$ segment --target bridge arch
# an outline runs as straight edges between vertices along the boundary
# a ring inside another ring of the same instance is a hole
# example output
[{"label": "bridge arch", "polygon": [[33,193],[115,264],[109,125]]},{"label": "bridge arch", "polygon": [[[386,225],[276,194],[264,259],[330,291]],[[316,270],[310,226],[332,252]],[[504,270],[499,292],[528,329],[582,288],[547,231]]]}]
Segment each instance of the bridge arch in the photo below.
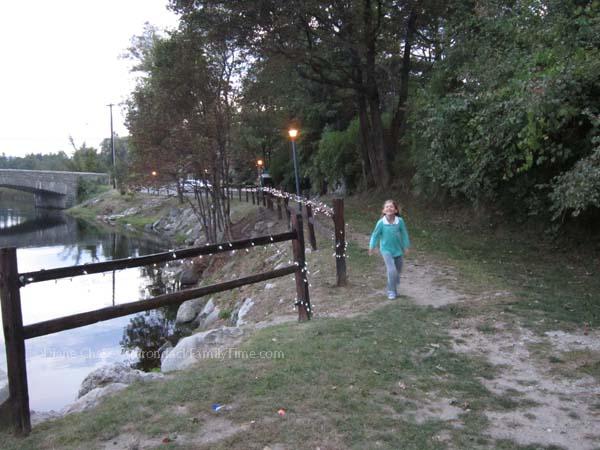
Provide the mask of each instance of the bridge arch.
[{"label": "bridge arch", "polygon": [[4,187],[27,192],[34,193],[35,206],[41,208],[64,209],[74,206],[77,200],[77,192],[80,180],[84,179],[101,183],[109,183],[109,174],[101,173],[79,172],[49,171],[9,169],[0,169],[0,187]]}]

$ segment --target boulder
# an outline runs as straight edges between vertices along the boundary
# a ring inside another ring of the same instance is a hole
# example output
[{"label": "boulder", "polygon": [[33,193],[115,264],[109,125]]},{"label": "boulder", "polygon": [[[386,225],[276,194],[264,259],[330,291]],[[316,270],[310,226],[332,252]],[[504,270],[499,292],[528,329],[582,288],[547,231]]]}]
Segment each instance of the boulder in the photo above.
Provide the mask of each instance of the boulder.
[{"label": "boulder", "polygon": [[167,341],[166,343],[161,346],[158,350],[159,354],[160,354],[161,362],[165,359],[169,352],[173,350],[173,345],[171,342]]},{"label": "boulder", "polygon": [[68,414],[76,412],[80,412],[90,408],[96,407],[104,396],[117,392],[127,387],[127,384],[121,383],[112,383],[102,387],[98,387],[88,392],[77,400],[61,410],[61,414]]},{"label": "boulder", "polygon": [[175,347],[167,355],[162,362],[161,369],[165,373],[188,368],[202,359],[213,358],[223,359],[226,355],[226,351],[234,345],[238,343],[243,334],[242,330],[236,327],[224,327],[217,329],[209,330],[181,339]]},{"label": "boulder", "polygon": [[188,265],[183,268],[180,277],[180,282],[182,286],[196,285],[200,279],[200,274],[197,267],[193,265]]},{"label": "boulder", "polygon": [[203,329],[207,329],[219,319],[220,310],[214,303],[212,297],[197,317],[196,322],[197,328]]},{"label": "boulder", "polygon": [[205,306],[206,299],[201,297],[202,298],[193,299],[185,302],[179,306],[177,313],[176,319],[176,323],[179,324],[189,323],[194,321]]},{"label": "boulder", "polygon": [[113,383],[117,383],[127,385],[137,381],[146,381],[164,377],[159,373],[149,373],[134,369],[123,363],[116,363],[114,364],[101,367],[88,374],[81,384],[78,395],[78,399],[84,396],[89,392],[97,388],[105,386]]},{"label": "boulder", "polygon": [[245,298],[238,312],[237,317],[236,326],[239,326],[238,327],[247,323],[244,319],[244,318],[248,313],[254,304],[254,301],[250,298]]}]

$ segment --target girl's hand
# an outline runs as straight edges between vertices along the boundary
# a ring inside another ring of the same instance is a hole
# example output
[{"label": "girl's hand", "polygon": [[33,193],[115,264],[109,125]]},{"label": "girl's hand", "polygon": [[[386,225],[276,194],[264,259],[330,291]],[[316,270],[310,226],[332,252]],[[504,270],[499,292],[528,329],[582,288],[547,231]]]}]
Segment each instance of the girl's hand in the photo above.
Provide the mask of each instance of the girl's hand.
[{"label": "girl's hand", "polygon": [[369,247],[368,254],[370,256],[373,254],[374,250],[370,248]]},{"label": "girl's hand", "polygon": [[407,248],[405,249],[404,250],[404,256],[409,256],[410,252],[410,250],[411,249]]}]

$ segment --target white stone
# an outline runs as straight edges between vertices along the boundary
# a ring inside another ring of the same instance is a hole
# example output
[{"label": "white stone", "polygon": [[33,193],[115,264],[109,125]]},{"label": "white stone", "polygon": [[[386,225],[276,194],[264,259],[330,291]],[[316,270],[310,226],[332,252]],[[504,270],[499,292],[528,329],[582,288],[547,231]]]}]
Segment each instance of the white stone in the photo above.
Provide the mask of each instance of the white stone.
[{"label": "white stone", "polygon": [[176,321],[177,324],[188,323],[193,321],[205,307],[205,301],[202,297],[197,299],[189,300],[180,305],[177,312]]},{"label": "white stone", "polygon": [[198,333],[180,340],[173,350],[172,349],[162,362],[161,367],[162,372],[168,372],[185,369],[203,359],[214,358],[222,359],[227,356],[224,352],[238,342],[243,334],[242,330],[236,327],[224,327],[199,333]]},{"label": "white stone", "polygon": [[204,305],[204,307],[200,313],[200,315],[202,318],[206,317],[211,314],[214,310],[215,309],[215,305],[212,297],[211,297],[208,302]]},{"label": "white stone", "polygon": [[112,383],[105,386],[96,388],[92,390],[74,402],[62,409],[61,414],[68,414],[76,412],[80,412],[90,408],[96,407],[104,396],[117,392],[127,387],[127,384],[121,383]]},{"label": "white stone", "polygon": [[204,312],[198,316],[198,328],[202,329],[206,329],[219,320],[220,310],[219,308],[213,305],[212,308],[208,309],[208,315]]},{"label": "white stone", "polygon": [[240,326],[246,323],[247,323],[244,319],[244,318],[248,313],[254,304],[254,301],[250,298],[246,298],[240,308],[237,319],[236,326]]},{"label": "white stone", "polygon": [[137,381],[146,381],[164,377],[159,373],[149,373],[134,369],[123,363],[116,363],[111,365],[107,365],[99,368],[88,374],[81,384],[78,395],[78,399],[84,396],[89,392],[97,388],[114,383],[124,384],[127,385]]}]

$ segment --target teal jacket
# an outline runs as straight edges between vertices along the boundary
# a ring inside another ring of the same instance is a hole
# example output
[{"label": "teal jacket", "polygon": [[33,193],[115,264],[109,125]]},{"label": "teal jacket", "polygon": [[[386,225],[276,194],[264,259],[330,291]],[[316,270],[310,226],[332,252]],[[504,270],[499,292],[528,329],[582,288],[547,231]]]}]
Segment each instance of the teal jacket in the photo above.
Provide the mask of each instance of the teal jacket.
[{"label": "teal jacket", "polygon": [[372,249],[376,246],[378,241],[380,241],[380,252],[390,254],[394,257],[403,256],[405,249],[410,248],[410,242],[406,226],[402,218],[397,216],[395,218],[394,223],[390,224],[384,216],[377,222],[370,239],[369,248]]}]

